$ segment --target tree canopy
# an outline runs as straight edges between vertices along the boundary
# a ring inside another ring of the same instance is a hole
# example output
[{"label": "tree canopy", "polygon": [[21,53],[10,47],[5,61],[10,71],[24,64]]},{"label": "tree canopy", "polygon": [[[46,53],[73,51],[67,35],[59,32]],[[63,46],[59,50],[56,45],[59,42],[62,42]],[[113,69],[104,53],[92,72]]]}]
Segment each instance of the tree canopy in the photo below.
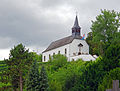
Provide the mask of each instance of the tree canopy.
[{"label": "tree canopy", "polygon": [[99,83],[98,91],[106,91],[104,90],[108,89],[112,88],[112,81],[115,80],[119,80],[120,82],[120,68],[118,67],[112,70],[107,74],[104,76],[103,81],[100,85]]},{"label": "tree canopy", "polygon": [[101,10],[101,14],[97,16],[95,21],[92,21],[92,25],[91,29],[93,33],[93,40],[97,42],[97,41],[100,42],[98,41],[106,42],[110,42],[111,44],[111,42],[115,36],[115,32],[116,34],[119,30],[120,24],[120,13],[118,12],[113,11],[115,10],[109,11],[111,10]]},{"label": "tree canopy", "polygon": [[92,32],[89,33],[87,38],[86,39],[87,42],[90,46],[90,53],[94,55],[94,54],[103,56],[106,50],[111,44],[116,42],[117,43],[119,42],[120,36],[120,13],[113,10],[112,11],[104,9],[105,10],[101,10],[101,14],[99,14],[96,18],[96,20],[92,21],[92,25],[91,28]]},{"label": "tree canopy", "polygon": [[32,53],[30,53],[28,49],[24,48],[26,47],[21,44],[16,45],[18,46],[13,46],[15,47],[10,50],[10,54],[9,59],[6,59],[5,61],[8,66],[9,75],[11,79],[11,84],[13,85],[14,89],[16,88],[20,88],[20,91],[23,91],[23,85],[25,77],[26,74],[28,70],[30,65],[32,62],[33,58]]},{"label": "tree canopy", "polygon": [[39,74],[40,76],[38,69],[37,61],[35,60],[32,65],[29,72],[27,82],[27,91],[39,91],[40,87],[40,79]]}]

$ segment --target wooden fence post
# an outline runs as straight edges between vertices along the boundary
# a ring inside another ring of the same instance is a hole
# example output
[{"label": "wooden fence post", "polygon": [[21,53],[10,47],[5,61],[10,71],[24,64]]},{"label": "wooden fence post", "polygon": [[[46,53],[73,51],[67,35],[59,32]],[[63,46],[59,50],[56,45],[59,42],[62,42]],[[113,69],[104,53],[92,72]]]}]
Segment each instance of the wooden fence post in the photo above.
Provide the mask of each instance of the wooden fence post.
[{"label": "wooden fence post", "polygon": [[119,84],[119,80],[113,80],[113,88],[112,89],[108,89],[105,91],[120,91]]}]

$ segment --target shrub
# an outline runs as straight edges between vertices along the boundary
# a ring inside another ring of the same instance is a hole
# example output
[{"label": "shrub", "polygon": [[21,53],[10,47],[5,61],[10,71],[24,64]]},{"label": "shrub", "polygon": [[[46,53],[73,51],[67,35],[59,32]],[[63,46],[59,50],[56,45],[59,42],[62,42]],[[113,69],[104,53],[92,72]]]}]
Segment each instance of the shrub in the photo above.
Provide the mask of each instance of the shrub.
[{"label": "shrub", "polygon": [[118,68],[116,68],[112,70],[107,74],[104,76],[103,81],[100,85],[99,83],[98,91],[106,91],[104,90],[112,88],[112,80],[119,80],[120,82],[120,68],[116,67]]},{"label": "shrub", "polygon": [[63,67],[67,62],[67,57],[63,56],[65,55],[58,54],[56,55],[54,55],[50,61],[51,63],[52,61],[52,69],[56,71],[57,70],[61,67]]}]

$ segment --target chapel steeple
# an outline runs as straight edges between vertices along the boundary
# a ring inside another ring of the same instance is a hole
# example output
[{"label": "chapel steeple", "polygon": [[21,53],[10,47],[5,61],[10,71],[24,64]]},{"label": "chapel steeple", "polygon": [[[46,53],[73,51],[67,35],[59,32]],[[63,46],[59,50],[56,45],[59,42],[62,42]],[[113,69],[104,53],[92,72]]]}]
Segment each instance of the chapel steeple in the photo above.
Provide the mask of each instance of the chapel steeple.
[{"label": "chapel steeple", "polygon": [[79,25],[77,16],[76,14],[75,23],[74,21],[74,26],[72,28],[72,35],[73,37],[80,36],[81,36],[81,32],[80,31],[81,29]]}]

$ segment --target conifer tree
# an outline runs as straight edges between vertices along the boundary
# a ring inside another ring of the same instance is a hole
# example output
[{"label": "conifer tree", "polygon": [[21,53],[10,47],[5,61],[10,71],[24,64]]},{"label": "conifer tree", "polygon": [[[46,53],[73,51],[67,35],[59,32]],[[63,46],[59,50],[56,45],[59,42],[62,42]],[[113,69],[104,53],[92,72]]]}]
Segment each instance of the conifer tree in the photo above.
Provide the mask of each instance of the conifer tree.
[{"label": "conifer tree", "polygon": [[36,61],[34,61],[31,67],[28,77],[27,86],[27,90],[30,91],[41,91],[39,90],[40,88],[40,82],[39,75],[38,66]]},{"label": "conifer tree", "polygon": [[8,71],[10,79],[10,83],[11,83],[14,90],[17,90],[15,89],[20,88],[20,91],[23,91],[25,77],[27,72],[29,68],[29,64],[30,66],[33,59],[32,53],[30,53],[28,49],[24,48],[26,47],[21,44],[16,45],[18,46],[13,46],[15,47],[11,49],[10,52],[9,59],[5,59],[6,64],[8,65],[8,69],[9,69]]},{"label": "conifer tree", "polygon": [[45,68],[43,67],[45,66],[42,66],[40,74],[40,91],[48,91],[48,80]]}]

